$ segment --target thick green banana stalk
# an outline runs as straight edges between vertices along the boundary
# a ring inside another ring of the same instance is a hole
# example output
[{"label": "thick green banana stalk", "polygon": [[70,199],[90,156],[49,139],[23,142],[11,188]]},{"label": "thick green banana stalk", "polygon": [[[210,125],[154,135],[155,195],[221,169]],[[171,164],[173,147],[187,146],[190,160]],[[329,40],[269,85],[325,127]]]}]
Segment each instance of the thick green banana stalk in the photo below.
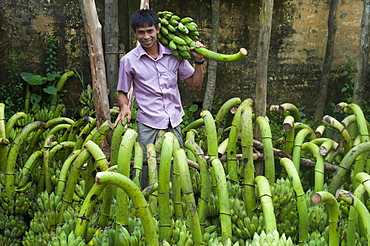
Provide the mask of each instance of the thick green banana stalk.
[{"label": "thick green banana stalk", "polygon": [[328,191],[333,194],[335,194],[336,190],[340,187],[342,180],[345,174],[359,155],[367,151],[369,151],[370,147],[370,142],[365,142],[353,147],[350,151],[348,151],[344,157],[339,165],[339,167],[334,174],[334,175],[330,184],[329,183]]},{"label": "thick green banana stalk", "polygon": [[294,121],[296,122],[300,122],[301,120],[300,113],[297,107],[294,105],[290,103],[284,103],[279,106],[279,112],[282,114],[286,115],[290,115],[294,117]]},{"label": "thick green banana stalk", "polygon": [[166,132],[163,140],[161,152],[160,166],[159,171],[158,196],[159,221],[159,236],[161,241],[165,239],[170,242],[171,236],[171,221],[170,214],[168,211],[170,204],[170,180],[171,160],[173,155],[174,143],[176,139],[175,135],[171,132]]},{"label": "thick green banana stalk", "polygon": [[313,130],[310,128],[304,128],[302,129],[297,131],[296,137],[295,137],[294,141],[294,145],[292,155],[292,160],[298,172],[300,171],[300,163],[301,155],[302,145],[306,138],[307,137],[312,136],[310,139],[311,141],[314,135],[315,137]]},{"label": "thick green banana stalk", "polygon": [[228,100],[221,106],[216,115],[215,118],[216,127],[219,128],[223,122],[223,121],[228,113],[230,112],[231,108],[232,108],[238,105],[242,102],[240,98],[239,97],[235,97]]},{"label": "thick green banana stalk", "polygon": [[[46,192],[51,193],[53,188],[51,182],[51,175],[49,163],[50,162],[49,158],[50,150],[51,143],[56,139],[54,135],[48,135],[45,139],[43,149],[43,167],[44,177],[40,179],[44,179],[45,183]],[[40,188],[41,190],[41,187],[37,187]]]},{"label": "thick green banana stalk", "polygon": [[[73,71],[67,71],[60,77],[56,85],[56,89],[58,93],[59,92],[63,89],[62,88],[67,80],[69,78],[75,75],[75,72]],[[54,111],[56,108],[56,107],[58,100],[58,94],[54,94],[56,95],[51,95],[50,106],[50,110]]]},{"label": "thick green banana stalk", "polygon": [[18,112],[14,114],[13,114],[6,123],[5,130],[6,128],[5,133],[8,138],[10,134],[10,133],[14,126],[16,122],[20,119],[25,119],[26,117],[26,113],[22,112]]},{"label": "thick green banana stalk", "polygon": [[61,169],[59,176],[58,182],[56,190],[56,195],[62,196],[65,189],[65,186],[67,181],[67,177],[69,173],[69,169],[72,163],[80,153],[81,153],[82,149],[77,149],[79,150],[74,150],[67,158],[64,162]]},{"label": "thick green banana stalk", "polygon": [[[283,128],[285,133],[285,145],[284,149],[286,153],[291,154],[293,153],[294,144],[295,132],[296,132],[294,126],[294,117],[290,115],[287,115],[284,120],[283,124]],[[287,127],[287,122],[289,122],[289,127]]]},{"label": "thick green banana stalk", "polygon": [[221,224],[222,240],[224,243],[227,239],[232,237],[231,215],[230,212],[229,194],[227,184],[226,177],[223,166],[221,162],[218,158],[214,158],[211,162],[211,168],[212,174],[215,178],[217,185],[217,193],[219,201],[219,209]]},{"label": "thick green banana stalk", "polygon": [[54,118],[50,120],[45,123],[45,127],[40,128],[34,135],[31,140],[28,149],[28,155],[29,155],[33,152],[36,145],[39,140],[40,142],[40,138],[43,133],[48,129],[50,129],[55,126],[59,124],[69,124],[71,125],[75,122],[71,119],[66,117],[57,117],[59,118]]},{"label": "thick green banana stalk", "polygon": [[[135,130],[131,129],[127,129],[125,133],[122,138],[118,155],[117,169],[117,173],[130,177],[131,164],[130,164],[133,148],[138,134]],[[118,226],[122,225],[123,226],[127,226],[129,221],[129,210],[128,197],[125,191],[120,189],[121,190],[117,190],[116,199],[118,205],[116,209],[116,214],[117,216],[116,221],[117,225],[116,228],[118,231]]]},{"label": "thick green banana stalk", "polygon": [[253,130],[252,107],[253,103],[251,100],[250,104],[243,106],[241,113],[240,120],[241,141],[243,161],[243,179],[242,184],[244,192],[244,199],[246,207],[246,213],[250,219],[253,215],[254,211],[256,207],[255,182],[255,172],[253,152]]},{"label": "thick green banana stalk", "polygon": [[204,125],[204,123],[203,118],[199,118],[188,124],[182,129],[182,132],[183,134],[192,129],[197,129],[202,126]]},{"label": "thick green banana stalk", "polygon": [[259,196],[260,201],[262,208],[263,214],[265,221],[265,227],[267,232],[272,232],[277,229],[276,220],[275,216],[273,203],[271,198],[271,194],[269,182],[266,177],[262,176],[257,176],[255,179]]},{"label": "thick green banana stalk", "polygon": [[345,127],[347,130],[350,136],[352,141],[354,141],[357,136],[359,135],[358,132],[358,128],[356,122],[356,115],[352,114],[344,118],[341,122]]},{"label": "thick green banana stalk", "polygon": [[[149,143],[147,146],[146,152],[147,156],[148,174],[148,183],[149,185],[153,184],[157,184],[158,187],[158,177],[156,151],[153,143]],[[157,190],[151,193],[150,192],[149,201],[149,206],[151,213],[154,217],[158,217],[158,192]]]},{"label": "thick green banana stalk", "polygon": [[256,122],[259,126],[261,133],[262,140],[263,146],[264,165],[265,177],[269,180],[270,184],[276,183],[275,182],[275,164],[273,148],[272,137],[270,126],[266,117],[260,116],[256,118]]},{"label": "thick green banana stalk", "polygon": [[307,142],[302,144],[302,150],[305,151],[310,151],[314,157],[316,161],[315,166],[314,192],[318,192],[323,190],[324,188],[324,170],[325,172],[324,161],[323,156],[321,155],[319,151],[319,147],[313,143],[309,142]]},{"label": "thick green banana stalk", "polygon": [[18,185],[19,187],[17,188],[20,188],[25,187],[31,174],[31,170],[35,167],[35,165],[39,164],[39,161],[42,156],[42,151],[38,151],[40,150],[33,152],[32,154],[27,160],[20,172],[21,172],[21,180]]},{"label": "thick green banana stalk", "polygon": [[227,148],[227,170],[229,177],[230,180],[235,182],[239,182],[238,170],[239,166],[238,167],[237,152],[237,143],[240,132],[241,118],[241,112],[244,107],[248,105],[252,105],[253,104],[253,100],[249,98],[245,100],[239,105],[239,106],[233,119],[232,124],[229,135],[229,142]]},{"label": "thick green banana stalk", "polygon": [[209,168],[202,149],[193,141],[187,140],[185,143],[185,147],[189,150],[196,156],[196,160],[199,165],[200,168],[201,186],[200,196],[198,202],[199,219],[201,227],[203,231],[205,226],[209,208],[208,209],[208,204],[210,200],[210,197],[212,189],[211,176],[210,178]]},{"label": "thick green banana stalk", "polygon": [[113,166],[117,165],[119,150],[121,142],[121,138],[124,134],[126,130],[125,126],[123,126],[121,121],[119,121],[119,122],[113,131],[112,136],[111,144],[110,163],[111,161],[110,166]]},{"label": "thick green banana stalk", "polygon": [[192,185],[186,154],[184,149],[178,149],[174,151],[174,165],[177,165],[179,169],[180,178],[182,194],[185,201],[186,206],[187,210],[187,220],[189,223],[192,234],[192,238],[194,242],[194,245],[201,245],[203,241],[199,218]]},{"label": "thick green banana stalk", "polygon": [[310,142],[315,144],[319,146],[319,151],[322,156],[324,156],[332,150],[336,150],[338,148],[339,144],[333,140],[329,138],[320,137],[315,139],[314,139],[310,141]]},{"label": "thick green banana stalk", "polygon": [[132,171],[132,178],[136,185],[137,185],[140,187],[141,171],[142,173],[143,159],[144,159],[143,154],[143,149],[140,143],[139,142],[135,142],[134,147],[134,163]]},{"label": "thick green banana stalk", "polygon": [[97,199],[96,199],[107,185],[110,184],[118,186],[126,192],[133,202],[134,206],[137,210],[137,213],[139,217],[143,227],[145,235],[145,245],[152,246],[157,246],[159,243],[158,235],[158,231],[155,222],[155,220],[150,213],[148,205],[143,194],[140,189],[130,178],[118,173],[112,172],[98,172],[96,175],[96,182],[92,188],[89,192],[81,208],[76,226],[75,233],[76,237],[80,235],[84,237],[86,232],[91,212]]},{"label": "thick green banana stalk", "polygon": [[334,128],[338,133],[340,138],[343,142],[344,146],[344,151],[347,153],[350,149],[352,146],[352,142],[351,137],[348,131],[347,130],[339,121],[332,117],[328,115],[327,115],[323,117],[322,122]]},{"label": "thick green banana stalk", "polygon": [[[66,142],[61,142],[57,144],[50,149],[50,154],[49,158],[52,159],[56,155],[58,151],[63,150],[73,150],[74,146],[75,146],[75,142],[73,141],[64,141]],[[63,160],[65,160],[64,158]],[[68,156],[67,157],[68,159]]]},{"label": "thick green banana stalk", "polygon": [[76,143],[74,150],[80,149],[83,148],[83,144],[85,141],[87,137],[89,137],[91,132],[93,132],[96,127],[97,120],[95,119],[97,118],[92,118],[90,122],[87,124],[85,126],[81,131],[77,138]]},{"label": "thick green banana stalk", "polygon": [[324,202],[326,206],[329,216],[329,245],[332,246],[339,246],[339,226],[338,228],[339,222],[339,217],[340,213],[339,204],[335,197],[330,193],[325,191],[320,191],[315,193],[311,196],[311,200],[314,205],[318,204],[322,202]]},{"label": "thick green banana stalk", "polygon": [[[346,232],[346,241],[347,245],[356,245],[355,241],[356,239],[356,224],[359,222],[358,217],[358,213],[356,209],[352,206],[351,206],[349,210],[348,220],[348,224]],[[362,199],[363,196],[366,191],[366,189],[364,185],[360,183],[356,188],[353,193],[353,195],[360,199]],[[356,175],[356,179],[357,179],[357,175],[361,174],[360,173]]]},{"label": "thick green banana stalk", "polygon": [[15,169],[17,161],[18,154],[25,140],[30,133],[43,127],[45,127],[45,123],[40,121],[36,121],[31,123],[30,123],[24,127],[17,137],[14,141],[14,145],[12,147],[9,152],[7,165],[6,168],[6,181],[5,186],[7,195],[10,196],[16,187],[15,186]]},{"label": "thick green banana stalk", "polygon": [[233,62],[238,61],[246,57],[248,52],[245,48],[241,48],[237,53],[229,55],[215,52],[209,50],[203,47],[196,47],[195,43],[199,38],[199,33],[197,30],[197,24],[189,17],[181,18],[169,11],[163,11],[156,13],[159,17],[160,21],[160,33],[158,33],[158,40],[164,45],[171,49],[174,55],[179,59],[191,59],[190,47],[194,47],[195,51],[210,59],[218,61],[229,62]]},{"label": "thick green banana stalk", "polygon": [[368,245],[370,245],[370,214],[368,210],[364,204],[362,203],[360,199],[354,196],[354,195],[347,191],[338,189],[335,195],[336,199],[337,199],[341,200],[354,207],[360,216],[364,226],[366,234]]},{"label": "thick green banana stalk", "polygon": [[299,215],[299,239],[300,245],[304,245],[308,240],[308,233],[309,229],[308,227],[309,223],[308,218],[308,213],[305,193],[301,183],[301,180],[293,162],[290,159],[286,158],[281,158],[280,160],[280,164],[284,167],[292,183],[292,186],[296,195],[297,203],[297,207]]},{"label": "thick green banana stalk", "polygon": [[200,113],[200,115],[203,119],[205,126],[206,130],[208,155],[211,161],[214,158],[218,158],[218,147],[217,134],[216,125],[214,119],[212,115],[208,110],[205,110]]}]

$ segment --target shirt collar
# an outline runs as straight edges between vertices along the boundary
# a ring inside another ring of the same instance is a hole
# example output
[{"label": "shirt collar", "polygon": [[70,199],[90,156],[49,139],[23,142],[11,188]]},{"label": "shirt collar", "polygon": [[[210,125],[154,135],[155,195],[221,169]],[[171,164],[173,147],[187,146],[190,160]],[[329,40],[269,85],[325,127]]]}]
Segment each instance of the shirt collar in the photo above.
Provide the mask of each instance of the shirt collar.
[{"label": "shirt collar", "polygon": [[[168,48],[163,45],[159,42],[157,40],[157,42],[159,46],[159,55],[157,59],[157,60],[159,59],[164,55],[172,55],[172,51]],[[140,43],[137,47],[138,55],[138,59],[140,59],[143,55],[147,55],[146,51],[144,49]]]}]

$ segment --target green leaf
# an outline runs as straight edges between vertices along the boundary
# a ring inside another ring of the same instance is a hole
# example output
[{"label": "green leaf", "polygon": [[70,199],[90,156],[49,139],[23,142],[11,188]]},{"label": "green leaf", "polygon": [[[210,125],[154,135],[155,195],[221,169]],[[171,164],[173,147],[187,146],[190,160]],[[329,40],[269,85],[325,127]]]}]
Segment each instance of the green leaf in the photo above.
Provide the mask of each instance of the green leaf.
[{"label": "green leaf", "polygon": [[22,73],[20,74],[23,79],[31,85],[41,85],[45,83],[45,80],[46,78],[39,75],[34,75],[30,73]]},{"label": "green leaf", "polygon": [[343,87],[341,90],[341,92],[343,92],[347,91],[347,88]]},{"label": "green leaf", "polygon": [[189,109],[189,111],[193,112],[193,113],[197,111],[198,109],[198,105],[197,104],[193,104]]},{"label": "green leaf", "polygon": [[41,101],[42,97],[40,95],[33,93],[32,95],[31,93],[30,100],[32,104],[39,103]]},{"label": "green leaf", "polygon": [[49,82],[50,81],[53,81],[57,78],[61,76],[57,73],[50,73],[47,78]]},{"label": "green leaf", "polygon": [[56,95],[57,94],[57,90],[56,87],[52,86],[47,86],[49,87],[43,88],[43,90],[44,92],[52,95]]}]

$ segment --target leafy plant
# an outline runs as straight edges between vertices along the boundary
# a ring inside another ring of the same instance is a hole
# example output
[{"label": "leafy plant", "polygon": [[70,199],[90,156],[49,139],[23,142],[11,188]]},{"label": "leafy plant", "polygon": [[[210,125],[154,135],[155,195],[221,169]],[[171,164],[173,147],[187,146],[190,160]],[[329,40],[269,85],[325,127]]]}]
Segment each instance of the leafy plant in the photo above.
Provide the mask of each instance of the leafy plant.
[{"label": "leafy plant", "polygon": [[1,101],[6,105],[7,109],[5,113],[5,118],[8,119],[15,113],[22,109],[22,103],[23,99],[22,95],[23,91],[23,85],[22,81],[20,77],[20,71],[18,57],[12,54],[9,58],[12,62],[10,66],[12,69],[8,70],[9,74],[8,79],[9,77],[9,82],[5,85],[0,85],[0,95]]},{"label": "leafy plant", "polygon": [[199,107],[197,104],[192,104],[187,110],[185,106],[184,108],[185,114],[183,117],[183,120],[181,124],[182,127],[187,125],[195,120],[194,117],[195,112],[197,112]]}]

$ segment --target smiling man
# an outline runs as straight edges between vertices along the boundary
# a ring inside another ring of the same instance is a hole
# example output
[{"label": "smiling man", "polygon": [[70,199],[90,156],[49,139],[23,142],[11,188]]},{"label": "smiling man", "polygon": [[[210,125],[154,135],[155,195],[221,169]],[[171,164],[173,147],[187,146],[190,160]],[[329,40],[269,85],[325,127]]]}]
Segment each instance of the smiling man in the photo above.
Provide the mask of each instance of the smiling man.
[{"label": "smiling man", "polygon": [[[117,88],[118,92],[118,101],[120,108],[120,112],[115,123],[115,126],[120,120],[124,124],[125,116],[130,122],[131,116],[127,94],[130,89],[131,81],[133,84],[133,90],[138,108],[136,119],[138,123],[138,137],[137,141],[141,143],[145,153],[147,143],[154,143],[158,132],[161,129],[173,132],[178,139],[182,147],[183,145],[180,126],[184,113],[181,101],[178,84],[179,81],[184,81],[194,90],[199,91],[202,86],[204,75],[202,65],[204,61],[203,56],[192,49],[191,50],[195,65],[193,67],[188,60],[179,60],[173,55],[171,50],[157,41],[157,35],[160,31],[159,23],[159,19],[155,11],[146,9],[142,9],[135,12],[130,21],[133,34],[137,38],[139,45],[128,53],[121,59],[120,64],[118,84]],[[200,42],[196,42],[196,47],[205,47]]]}]

